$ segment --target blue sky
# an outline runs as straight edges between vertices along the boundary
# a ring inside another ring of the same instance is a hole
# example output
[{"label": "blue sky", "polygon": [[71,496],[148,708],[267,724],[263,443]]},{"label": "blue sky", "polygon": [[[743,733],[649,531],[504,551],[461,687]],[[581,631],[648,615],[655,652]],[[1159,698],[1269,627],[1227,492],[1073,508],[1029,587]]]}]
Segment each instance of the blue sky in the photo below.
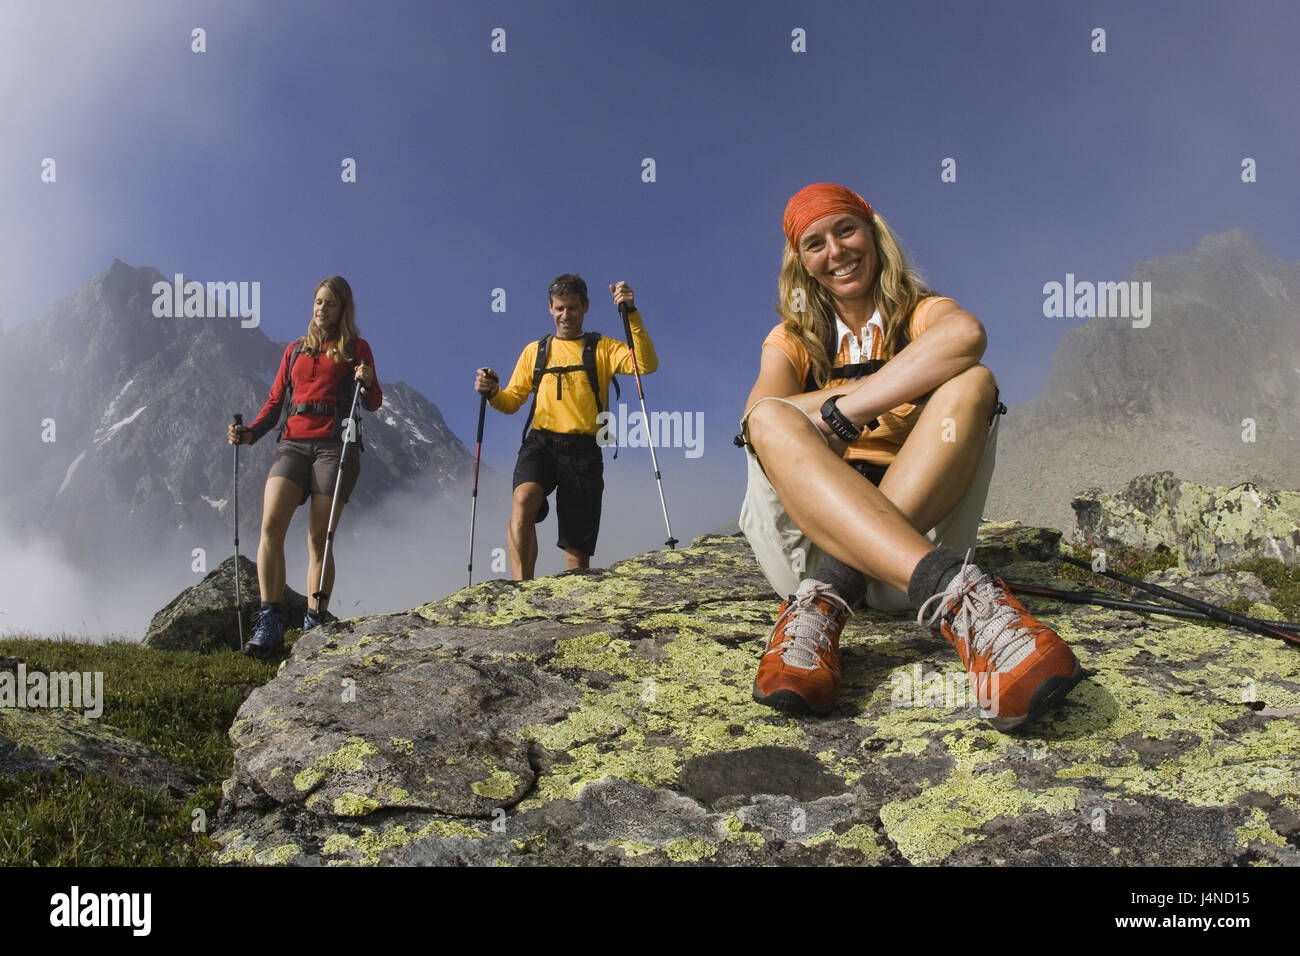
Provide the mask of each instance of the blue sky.
[{"label": "blue sky", "polygon": [[[809,181],[841,181],[862,193],[893,226],[931,282],[986,322],[991,365],[1009,402],[1031,399],[1044,384],[1057,341],[1076,320],[1042,317],[1043,283],[1065,279],[1125,280],[1135,260],[1187,252],[1202,235],[1240,226],[1278,258],[1300,260],[1300,126],[1295,123],[1300,9],[1292,2],[1198,3],[989,2],[434,3],[6,2],[0,13],[0,88],[8,115],[0,162],[0,326],[33,319],[118,259],[201,280],[260,280],[263,332],[284,341],[305,330],[314,283],[333,272],[350,278],[382,380],[405,379],[437,403],[456,432],[471,446],[478,401],[469,388],[475,366],[510,370],[525,343],[552,328],[544,291],[554,274],[577,270],[593,288],[587,328],[621,334],[604,285],[619,278],[632,284],[663,363],[646,383],[652,407],[705,413],[705,457],[665,456],[665,475],[675,477],[686,524],[702,524],[706,505],[687,491],[727,474],[733,515],[743,491],[743,458],[728,442],[772,324],[784,201]],[[522,418],[490,418],[485,459],[509,474]],[[58,183],[39,182],[42,158],[56,158]],[[1240,161],[1256,158],[1259,182],[1241,183]],[[340,182],[342,158],[357,159],[358,182]],[[1093,28],[1105,28],[1107,52],[1090,52]],[[191,52],[192,28],[205,29],[207,53]],[[940,182],[940,163],[955,158],[957,182]],[[507,312],[491,312],[492,289],[506,289]],[[506,52],[490,51],[493,28],[506,30]],[[793,29],[806,30],[806,54],[791,51]],[[655,159],[656,182],[641,181],[643,158]]]}]

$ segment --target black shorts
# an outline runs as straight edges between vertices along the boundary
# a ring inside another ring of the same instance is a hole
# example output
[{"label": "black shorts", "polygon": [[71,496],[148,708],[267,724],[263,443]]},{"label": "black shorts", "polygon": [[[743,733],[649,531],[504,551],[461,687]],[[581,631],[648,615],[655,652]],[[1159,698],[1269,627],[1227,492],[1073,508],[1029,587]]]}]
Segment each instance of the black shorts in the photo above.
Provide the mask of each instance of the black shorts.
[{"label": "black shorts", "polygon": [[[558,489],[556,500],[559,534],[557,546],[563,549],[575,549],[590,556],[594,554],[599,529],[603,483],[603,456],[594,436],[582,434],[571,435],[532,429],[520,449],[513,477],[513,488],[528,482],[538,482],[546,496]],[[549,511],[545,499],[536,520],[541,521]]]},{"label": "black shorts", "polygon": [[[274,460],[268,477],[284,477],[292,481],[302,489],[302,497],[299,504],[306,502],[309,494],[324,494],[333,496],[338,475],[339,459],[343,444],[342,440],[299,440],[281,439],[276,446]],[[341,502],[347,502],[359,476],[360,462],[360,448],[349,447],[339,493]]]}]

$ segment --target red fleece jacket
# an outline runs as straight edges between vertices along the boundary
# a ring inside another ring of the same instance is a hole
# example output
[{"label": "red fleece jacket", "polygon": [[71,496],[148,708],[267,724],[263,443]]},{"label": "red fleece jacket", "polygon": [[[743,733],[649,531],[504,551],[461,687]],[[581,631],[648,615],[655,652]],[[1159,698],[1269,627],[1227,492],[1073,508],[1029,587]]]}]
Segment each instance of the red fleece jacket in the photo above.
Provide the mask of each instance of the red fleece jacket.
[{"label": "red fleece jacket", "polygon": [[[288,383],[292,375],[294,405],[313,403],[335,404],[338,400],[340,383],[343,378],[353,379],[352,365],[338,363],[327,355],[324,349],[316,357],[301,351],[291,370],[288,366],[296,342],[290,342],[286,348],[266,403],[250,427],[255,441],[279,423]],[[334,437],[334,416],[300,413],[288,417],[284,438],[298,440],[329,439]],[[370,411],[377,411],[382,406],[382,392],[376,376],[374,384],[362,393],[362,404]],[[355,363],[363,363],[375,369],[373,354],[366,340],[358,338],[352,345]]]}]

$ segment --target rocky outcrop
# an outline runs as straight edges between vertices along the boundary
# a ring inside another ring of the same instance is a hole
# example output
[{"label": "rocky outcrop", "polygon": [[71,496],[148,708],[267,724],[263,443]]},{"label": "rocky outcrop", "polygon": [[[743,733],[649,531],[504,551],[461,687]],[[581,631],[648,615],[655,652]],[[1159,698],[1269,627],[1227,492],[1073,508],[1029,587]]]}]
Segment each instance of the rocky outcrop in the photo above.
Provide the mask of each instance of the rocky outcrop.
[{"label": "rocky outcrop", "polygon": [[1120,547],[1152,552],[1162,550],[1177,552],[1192,570],[1214,570],[1232,562],[1253,558],[1274,558],[1291,564],[1300,559],[1300,493],[1263,490],[1248,482],[1229,489],[1210,487],[1179,479],[1169,472],[1134,477],[1118,495],[1091,488],[1070,502],[1077,516],[1077,540],[1101,549]]},{"label": "rocky outcrop", "polygon": [[[154,615],[143,641],[145,645],[156,649],[207,652],[224,649],[238,650],[240,646],[235,582],[233,572],[236,560],[233,555],[205,576],[201,582],[185,590]],[[256,564],[242,555],[239,560],[245,642],[252,637],[252,621],[260,605]],[[286,585],[281,603],[284,628],[301,628],[307,607],[306,598]],[[331,613],[325,612],[326,621],[337,620]]]},{"label": "rocky outcrop", "polygon": [[[1017,736],[998,733],[977,717],[963,672],[950,646],[905,615],[858,612],[840,640],[844,680],[836,707],[827,718],[795,718],[755,704],[750,686],[777,607],[742,537],[705,536],[684,549],[647,554],[604,569],[517,583],[490,581],[406,613],[337,622],[300,638],[278,676],[249,696],[230,732],[237,748],[216,835],[221,863],[360,864],[813,864],[1300,864],[1300,654],[1275,642],[1218,627],[1026,599],[1073,647],[1091,674],[1056,711]],[[986,530],[982,559],[1015,578],[1068,587],[1048,561],[1051,535],[1004,525]]]},{"label": "rocky outcrop", "polygon": [[0,707],[0,777],[11,778],[26,772],[52,773],[62,769],[79,776],[98,775],[114,777],[133,787],[148,789],[166,788],[174,797],[187,797],[200,782],[191,772],[102,722],[68,710]]}]

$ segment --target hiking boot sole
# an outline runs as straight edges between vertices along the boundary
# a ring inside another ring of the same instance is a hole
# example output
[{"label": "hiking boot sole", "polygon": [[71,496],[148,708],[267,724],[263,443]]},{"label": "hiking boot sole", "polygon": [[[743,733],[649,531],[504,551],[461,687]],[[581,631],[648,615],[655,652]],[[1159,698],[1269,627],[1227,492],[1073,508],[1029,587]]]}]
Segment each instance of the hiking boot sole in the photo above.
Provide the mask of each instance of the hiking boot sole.
[{"label": "hiking boot sole", "polygon": [[246,655],[261,660],[267,660],[273,658],[278,655],[284,650],[283,646],[276,648],[273,650],[265,649],[251,645],[245,645],[243,652]]},{"label": "hiking boot sole", "polygon": [[809,705],[806,700],[794,691],[786,689],[778,690],[769,695],[763,696],[755,685],[752,693],[753,699],[759,703],[787,713],[805,715],[826,716],[833,708],[833,702],[828,704],[821,708],[814,708]]},{"label": "hiking boot sole", "polygon": [[1030,700],[1026,714],[1019,717],[986,717],[994,728],[1003,732],[1013,731],[1035,720],[1060,703],[1075,685],[1082,680],[1084,673],[1082,666],[1076,658],[1074,672],[1066,678],[1060,676],[1047,678],[1035,690]]}]

